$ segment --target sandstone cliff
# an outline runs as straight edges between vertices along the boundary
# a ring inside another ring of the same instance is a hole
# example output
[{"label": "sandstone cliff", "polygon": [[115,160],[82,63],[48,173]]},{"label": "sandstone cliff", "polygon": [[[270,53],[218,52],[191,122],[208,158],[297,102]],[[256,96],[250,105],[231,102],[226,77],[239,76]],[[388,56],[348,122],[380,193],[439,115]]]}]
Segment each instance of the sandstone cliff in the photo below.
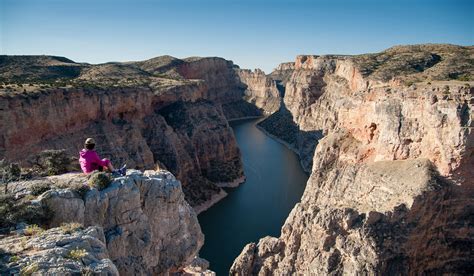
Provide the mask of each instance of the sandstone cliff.
[{"label": "sandstone cliff", "polygon": [[473,98],[474,92],[472,88],[474,48],[449,45],[418,45],[405,47],[395,47],[381,53],[357,56],[300,56],[296,59],[294,72],[286,85],[284,104],[292,121],[300,131],[322,131],[326,137],[320,139],[313,157],[312,173],[301,201],[292,211],[285,223],[280,238],[267,237],[246,246],[231,268],[231,274],[287,275],[292,274],[340,275],[345,274],[394,275],[447,274],[472,274],[474,269],[472,265],[474,189],[474,163]]},{"label": "sandstone cliff", "polygon": [[271,78],[266,76],[264,72],[258,69],[253,71],[247,70],[239,70],[238,73],[241,81],[247,86],[244,94],[244,98],[247,102],[251,103],[261,109],[267,114],[270,114],[278,110],[280,106],[281,98],[276,82]]},{"label": "sandstone cliff", "polygon": [[1,56],[2,69],[0,76],[3,84],[0,90],[0,120],[5,123],[0,125],[0,159],[19,161],[28,166],[29,157],[44,149],[65,148],[71,156],[76,156],[85,138],[90,136],[99,141],[97,150],[104,156],[111,158],[116,166],[126,163],[129,168],[152,169],[159,165],[168,169],[182,181],[187,200],[194,206],[206,206],[209,201],[226,194],[215,184],[241,179],[243,175],[239,152],[231,129],[227,123],[226,116],[236,118],[255,114],[256,110],[244,105],[241,98],[243,89],[232,62],[221,58],[192,58],[181,60],[166,56],[141,62],[121,63],[110,63],[95,65],[75,63],[65,58],[42,56]]},{"label": "sandstone cliff", "polygon": [[[31,265],[35,264],[37,271],[48,273],[70,272],[77,273],[84,269],[116,275],[157,274],[161,275],[181,269],[193,261],[204,241],[195,212],[185,200],[180,184],[171,173],[164,171],[157,172],[153,171],[129,171],[125,177],[116,178],[109,186],[102,190],[82,188],[82,195],[77,188],[87,184],[87,178],[81,174],[67,174],[28,181],[11,183],[10,187],[17,197],[31,196],[36,187],[42,187],[49,190],[43,193],[37,198],[31,200],[31,204],[44,205],[52,214],[48,221],[42,221],[45,226],[54,228],[45,232],[31,233],[32,238],[24,238],[13,236],[2,239],[0,246],[4,254],[17,256],[8,267],[12,271],[25,267],[27,262]],[[25,244],[20,247],[14,240],[25,240]],[[71,253],[71,250],[80,250],[84,252]],[[21,234],[27,231],[19,230]]]}]

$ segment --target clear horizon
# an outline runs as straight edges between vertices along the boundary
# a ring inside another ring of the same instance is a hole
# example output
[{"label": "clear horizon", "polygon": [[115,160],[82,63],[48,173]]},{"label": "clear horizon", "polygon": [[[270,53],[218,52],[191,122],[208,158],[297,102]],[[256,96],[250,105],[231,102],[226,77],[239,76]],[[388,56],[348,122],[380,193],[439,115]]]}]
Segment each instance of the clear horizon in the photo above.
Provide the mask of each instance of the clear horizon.
[{"label": "clear horizon", "polygon": [[79,0],[62,1],[58,0],[0,0],[0,54],[15,55],[47,55],[64,56],[78,62],[96,63],[143,60],[163,55],[169,55],[181,58],[192,56],[217,56],[231,60],[242,68],[252,69],[259,68],[268,73],[280,63],[291,61],[299,54],[357,54],[377,52],[396,45],[431,43],[447,43],[467,46],[474,44],[474,1],[464,0],[422,0],[378,1],[370,0],[354,1],[330,0],[308,1],[302,0],[269,2],[261,0],[247,1],[187,0],[161,1],[141,0],[137,1]]}]

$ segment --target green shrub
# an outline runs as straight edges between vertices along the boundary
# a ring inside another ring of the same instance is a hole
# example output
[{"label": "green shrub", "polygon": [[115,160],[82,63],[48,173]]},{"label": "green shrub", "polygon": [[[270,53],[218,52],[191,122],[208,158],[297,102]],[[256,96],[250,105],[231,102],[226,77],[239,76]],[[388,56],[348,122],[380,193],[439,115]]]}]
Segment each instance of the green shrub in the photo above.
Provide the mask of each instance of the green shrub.
[{"label": "green shrub", "polygon": [[31,186],[30,185],[31,194],[35,196],[38,196],[51,189],[50,183],[46,182],[42,182],[40,183],[35,184]]},{"label": "green shrub", "polygon": [[65,150],[46,150],[39,153],[36,157],[36,165],[40,170],[40,174],[45,175],[56,175],[66,173],[68,170],[68,168],[71,164],[71,158],[67,154]]},{"label": "green shrub", "polygon": [[0,196],[0,228],[5,228],[14,226],[20,222],[24,222],[28,224],[47,224],[51,218],[53,214],[46,206],[42,206],[37,204],[32,204],[29,200],[21,199],[15,199],[14,194],[4,194]]},{"label": "green shrub", "polygon": [[14,255],[9,258],[9,262],[12,263],[16,262],[21,258],[17,255]]},{"label": "green shrub", "polygon": [[10,163],[5,160],[1,159],[3,160],[0,160],[0,177],[1,177],[0,181],[4,183],[10,182],[12,181],[16,181],[20,179],[21,171],[21,170],[20,166],[16,163]]},{"label": "green shrub", "polygon": [[94,171],[89,177],[88,183],[90,187],[95,188],[99,189],[97,190],[102,190],[108,187],[111,182],[112,181],[110,175],[104,172]]}]

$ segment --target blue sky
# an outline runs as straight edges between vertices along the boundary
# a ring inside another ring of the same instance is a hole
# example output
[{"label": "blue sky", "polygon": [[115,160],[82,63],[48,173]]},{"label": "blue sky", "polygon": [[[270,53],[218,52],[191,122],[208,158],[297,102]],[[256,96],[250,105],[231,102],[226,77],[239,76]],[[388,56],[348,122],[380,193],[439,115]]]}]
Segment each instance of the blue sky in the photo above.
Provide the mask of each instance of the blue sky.
[{"label": "blue sky", "polygon": [[278,0],[274,1],[254,0],[112,0],[0,0],[0,54],[44,54],[65,56],[79,62],[99,63],[110,61],[121,61],[140,60],[167,54],[178,57],[199,56],[219,56],[232,60],[243,68],[261,68],[268,72],[281,62],[292,61],[297,54],[354,54],[380,51],[394,45],[424,43],[448,43],[464,45],[474,45],[474,0],[403,0],[399,1],[381,0]]}]

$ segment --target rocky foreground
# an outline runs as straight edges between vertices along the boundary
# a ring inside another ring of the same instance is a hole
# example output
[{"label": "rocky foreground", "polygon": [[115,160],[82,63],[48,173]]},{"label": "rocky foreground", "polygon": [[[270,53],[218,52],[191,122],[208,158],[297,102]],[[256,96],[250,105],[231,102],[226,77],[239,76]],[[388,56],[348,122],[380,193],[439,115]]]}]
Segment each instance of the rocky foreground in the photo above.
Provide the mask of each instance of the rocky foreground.
[{"label": "rocky foreground", "polygon": [[[449,45],[417,45],[391,48],[381,53],[357,56],[299,56],[293,64],[283,64],[275,74],[287,83],[282,109],[261,124],[264,129],[292,146],[301,156],[305,165],[312,160],[311,175],[301,202],[297,204],[284,224],[280,238],[267,237],[246,246],[231,268],[232,275],[401,275],[444,274],[467,275],[474,273],[474,129],[474,87],[474,48]],[[325,137],[312,143],[303,137],[313,132],[321,132]],[[284,78],[288,71],[292,72],[290,78]]]},{"label": "rocky foreground", "polygon": [[[196,214],[184,198],[180,183],[172,174],[166,171],[147,171],[143,172],[131,171],[124,177],[117,178],[104,189],[87,188],[88,179],[81,174],[67,174],[43,178],[32,181],[11,182],[10,187],[16,198],[27,198],[28,204],[46,209],[50,215],[42,221],[42,227],[49,230],[45,231],[37,226],[17,225],[17,230],[0,239],[0,247],[2,258],[1,274],[13,274],[29,270],[43,274],[83,273],[87,272],[110,275],[163,274],[180,271],[193,261],[204,241]],[[36,197],[32,194],[38,187],[48,190]]]}]

